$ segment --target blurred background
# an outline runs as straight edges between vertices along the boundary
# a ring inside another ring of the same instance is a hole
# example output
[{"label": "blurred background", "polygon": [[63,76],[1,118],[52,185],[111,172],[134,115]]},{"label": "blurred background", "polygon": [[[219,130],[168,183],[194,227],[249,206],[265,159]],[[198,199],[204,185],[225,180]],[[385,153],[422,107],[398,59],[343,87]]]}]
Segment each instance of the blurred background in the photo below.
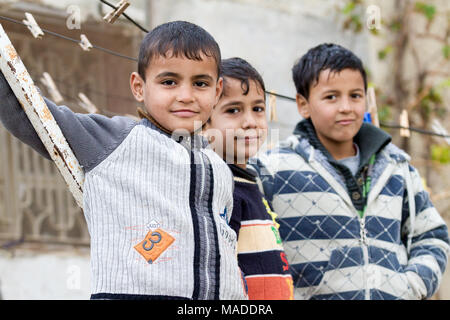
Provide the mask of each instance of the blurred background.
[{"label": "blurred background", "polygon": [[[338,43],[355,52],[363,61],[367,69],[370,85],[375,91],[380,127],[392,135],[394,142],[412,156],[412,164],[418,168],[433,202],[446,221],[450,222],[450,139],[448,135],[450,89],[450,2],[446,0],[415,1],[411,0],[301,0],[132,0],[125,12],[135,23],[122,16],[113,25],[101,19],[114,9],[104,1],[90,0],[38,0],[32,1],[0,0],[0,21],[36,84],[47,97],[54,97],[42,78],[45,72],[51,76],[62,97],[60,104],[66,105],[76,112],[95,112],[110,116],[119,114],[135,117],[137,105],[129,88],[129,74],[137,69],[136,59],[140,43],[146,31],[166,21],[185,20],[198,24],[210,32],[220,45],[223,58],[238,56],[247,60],[263,75],[268,92],[270,129],[278,129],[277,139],[285,139],[300,119],[294,102],[295,90],[291,75],[291,69],[296,60],[310,48],[324,42]],[[89,236],[82,212],[77,206],[55,166],[15,139],[0,126],[0,299],[88,299],[90,295]],[[26,12],[31,13],[41,28],[49,31],[40,39],[35,39],[22,22]],[[440,291],[431,299],[450,299],[450,272],[446,271]],[[94,47],[86,52],[76,43],[85,34]],[[120,0],[109,0],[108,4],[117,5]],[[410,131],[399,130],[400,126],[411,127]],[[80,92],[90,101],[80,99]]]}]

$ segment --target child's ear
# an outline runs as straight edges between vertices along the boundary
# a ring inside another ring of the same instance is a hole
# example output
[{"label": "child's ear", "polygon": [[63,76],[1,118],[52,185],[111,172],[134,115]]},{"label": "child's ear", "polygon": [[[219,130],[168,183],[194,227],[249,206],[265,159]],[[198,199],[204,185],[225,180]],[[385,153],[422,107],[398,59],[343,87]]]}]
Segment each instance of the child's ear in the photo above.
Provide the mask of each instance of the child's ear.
[{"label": "child's ear", "polygon": [[130,85],[133,95],[138,102],[143,102],[144,100],[144,90],[145,82],[142,78],[137,72],[133,72],[130,77]]},{"label": "child's ear", "polygon": [[215,106],[218,103],[222,94],[223,88],[223,78],[221,77],[220,76],[216,84],[216,93]]},{"label": "child's ear", "polygon": [[306,98],[302,95],[298,93],[297,93],[296,97],[296,101],[299,114],[304,118],[306,119],[309,118],[310,115],[309,110],[309,104]]}]

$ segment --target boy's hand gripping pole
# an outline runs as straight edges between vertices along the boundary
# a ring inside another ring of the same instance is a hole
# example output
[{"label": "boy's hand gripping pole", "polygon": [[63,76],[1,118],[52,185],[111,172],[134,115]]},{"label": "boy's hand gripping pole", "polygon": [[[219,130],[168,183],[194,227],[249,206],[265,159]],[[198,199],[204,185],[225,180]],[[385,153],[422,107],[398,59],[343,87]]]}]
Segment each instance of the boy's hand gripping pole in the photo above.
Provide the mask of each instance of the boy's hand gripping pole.
[{"label": "boy's hand gripping pole", "polygon": [[42,97],[35,86],[29,74],[0,23],[0,69],[5,77],[18,100],[47,150],[50,156],[57,166],[75,199],[80,208],[83,208],[83,190],[84,174],[78,161],[65,138]]}]

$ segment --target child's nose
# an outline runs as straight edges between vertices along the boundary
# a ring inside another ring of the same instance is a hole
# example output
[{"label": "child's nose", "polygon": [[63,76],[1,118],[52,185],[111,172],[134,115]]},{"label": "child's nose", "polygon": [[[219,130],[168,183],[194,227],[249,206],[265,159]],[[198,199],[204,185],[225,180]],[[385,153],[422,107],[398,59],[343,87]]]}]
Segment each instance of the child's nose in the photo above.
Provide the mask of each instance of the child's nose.
[{"label": "child's nose", "polygon": [[180,86],[180,87],[177,93],[177,101],[180,102],[185,103],[189,103],[193,102],[194,98],[193,92],[191,87],[189,86]]},{"label": "child's nose", "polygon": [[250,113],[245,113],[242,125],[243,128],[256,128],[257,126],[257,122],[254,116]]},{"label": "child's nose", "polygon": [[339,111],[342,112],[351,112],[353,109],[352,103],[347,98],[343,98],[339,107]]}]

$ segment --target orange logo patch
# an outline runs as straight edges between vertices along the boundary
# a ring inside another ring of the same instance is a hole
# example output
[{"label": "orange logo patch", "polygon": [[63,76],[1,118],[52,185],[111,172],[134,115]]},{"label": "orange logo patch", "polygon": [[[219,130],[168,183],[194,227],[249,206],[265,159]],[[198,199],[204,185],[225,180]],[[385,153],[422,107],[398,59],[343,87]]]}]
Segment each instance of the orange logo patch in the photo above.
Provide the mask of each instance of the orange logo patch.
[{"label": "orange logo patch", "polygon": [[175,240],[171,235],[159,228],[155,230],[150,230],[145,237],[145,239],[134,247],[146,260],[150,264],[154,262]]}]

